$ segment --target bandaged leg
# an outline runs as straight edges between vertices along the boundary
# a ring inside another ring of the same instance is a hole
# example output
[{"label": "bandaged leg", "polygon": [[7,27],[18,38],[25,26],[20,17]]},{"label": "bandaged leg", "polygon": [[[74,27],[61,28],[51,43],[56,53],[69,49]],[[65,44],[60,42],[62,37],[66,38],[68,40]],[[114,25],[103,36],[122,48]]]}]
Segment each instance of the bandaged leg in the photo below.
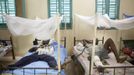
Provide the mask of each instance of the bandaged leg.
[{"label": "bandaged leg", "polygon": [[104,72],[104,70],[103,66],[104,66],[100,60],[100,59],[96,54],[94,57],[94,63],[97,68],[98,71],[100,72]]}]

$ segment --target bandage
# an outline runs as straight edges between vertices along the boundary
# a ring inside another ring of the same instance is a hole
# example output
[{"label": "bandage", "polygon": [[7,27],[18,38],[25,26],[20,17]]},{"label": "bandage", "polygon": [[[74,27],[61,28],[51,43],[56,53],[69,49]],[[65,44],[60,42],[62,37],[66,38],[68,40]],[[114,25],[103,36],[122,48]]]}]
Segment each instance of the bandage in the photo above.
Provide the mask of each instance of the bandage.
[{"label": "bandage", "polygon": [[100,59],[96,54],[94,57],[94,62],[97,67],[100,66],[104,67],[102,66],[104,66],[100,60]]}]

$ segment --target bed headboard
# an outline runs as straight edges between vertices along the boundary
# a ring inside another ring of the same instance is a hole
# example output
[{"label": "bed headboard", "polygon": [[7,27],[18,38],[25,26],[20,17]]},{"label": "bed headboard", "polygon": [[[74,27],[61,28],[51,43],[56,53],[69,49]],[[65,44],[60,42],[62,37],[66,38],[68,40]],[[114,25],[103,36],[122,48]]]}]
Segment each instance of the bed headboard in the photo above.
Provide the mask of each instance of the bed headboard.
[{"label": "bed headboard", "polygon": [[12,52],[12,57],[15,61],[16,58],[15,57],[14,46],[12,36],[10,36],[11,45],[12,47],[11,46],[12,50],[11,48]]},{"label": "bed headboard", "polygon": [[61,43],[63,43],[63,45],[66,49],[66,38],[65,36],[62,40],[61,38]]},{"label": "bed headboard", "polygon": [[[103,45],[104,41],[104,37],[101,38],[103,39],[98,40],[100,39],[96,38],[96,44],[97,44],[101,41]],[[77,40],[75,36],[74,39],[74,45],[75,47],[76,43],[82,41],[84,39],[80,40]],[[92,42],[94,41],[92,40],[87,40]]]}]

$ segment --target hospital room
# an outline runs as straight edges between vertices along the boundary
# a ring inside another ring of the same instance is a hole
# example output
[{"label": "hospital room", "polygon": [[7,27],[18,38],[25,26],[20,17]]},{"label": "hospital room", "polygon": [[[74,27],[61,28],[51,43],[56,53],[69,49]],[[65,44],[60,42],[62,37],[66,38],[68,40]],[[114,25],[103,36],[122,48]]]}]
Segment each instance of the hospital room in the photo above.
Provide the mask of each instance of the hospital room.
[{"label": "hospital room", "polygon": [[0,0],[0,75],[134,75],[134,7],[134,0]]}]

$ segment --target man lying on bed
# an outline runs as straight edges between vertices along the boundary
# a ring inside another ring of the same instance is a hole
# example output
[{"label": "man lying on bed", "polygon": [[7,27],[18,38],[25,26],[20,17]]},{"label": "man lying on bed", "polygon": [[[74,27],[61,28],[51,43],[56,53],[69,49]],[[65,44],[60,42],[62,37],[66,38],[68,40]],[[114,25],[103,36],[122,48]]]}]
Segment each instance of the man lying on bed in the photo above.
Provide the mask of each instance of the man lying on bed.
[{"label": "man lying on bed", "polygon": [[[105,59],[108,59],[109,57],[108,58],[108,53],[110,53],[112,51],[114,54],[116,58],[116,60],[119,64],[120,63],[124,62],[127,58],[128,57],[123,57],[121,58],[118,53],[117,50],[117,49],[112,39],[110,38],[106,40],[104,44],[105,45],[96,45],[95,47],[95,51],[94,62],[97,67],[101,69],[98,70],[102,71],[104,70],[100,67],[104,65],[100,62],[100,58],[101,60]],[[86,40],[85,41],[84,39],[82,44],[80,43],[75,46],[78,50],[79,49],[83,50],[85,48],[88,52],[89,50],[89,54],[91,57],[91,53],[92,47],[93,46],[90,41]]]},{"label": "man lying on bed", "polygon": [[[13,70],[16,69],[11,67],[22,67],[27,65],[33,62],[40,61],[44,61],[48,63],[49,67],[51,67],[55,69],[57,69],[57,64],[56,60],[53,56],[54,52],[54,48],[52,44],[53,44],[52,41],[53,40],[44,40],[46,41],[42,41],[41,45],[38,47],[34,47],[29,50],[29,52],[32,52],[33,54],[26,56],[20,59],[20,60],[13,64],[9,65],[6,67],[4,66],[3,68],[10,70]],[[39,44],[38,43],[36,38],[35,41],[32,43],[35,45]],[[63,69],[62,65],[61,68]],[[9,68],[11,69],[8,69]]]}]

